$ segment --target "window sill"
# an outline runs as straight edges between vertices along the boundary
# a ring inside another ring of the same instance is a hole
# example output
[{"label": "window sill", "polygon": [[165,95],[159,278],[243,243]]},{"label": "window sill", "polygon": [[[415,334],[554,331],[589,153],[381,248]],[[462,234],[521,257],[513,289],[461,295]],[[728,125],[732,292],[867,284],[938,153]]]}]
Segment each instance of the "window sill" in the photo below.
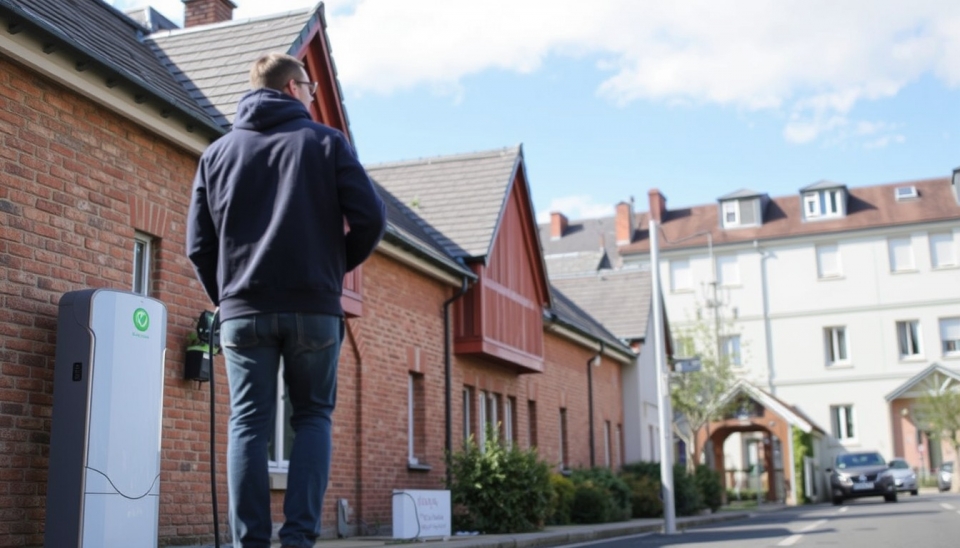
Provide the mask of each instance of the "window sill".
[{"label": "window sill", "polygon": [[421,472],[428,472],[432,470],[432,466],[428,464],[422,463],[408,463],[407,467],[408,471]]},{"label": "window sill", "polygon": [[285,491],[287,488],[287,479],[288,475],[286,471],[271,471],[269,474],[269,486],[270,490],[281,491]]},{"label": "window sill", "polygon": [[669,292],[672,294],[691,294],[695,291],[691,288],[681,288],[679,289],[673,289]]},{"label": "window sill", "polygon": [[952,265],[934,266],[930,269],[933,271],[947,271],[960,269],[960,265],[958,265],[950,264]]},{"label": "window sill", "polygon": [[921,355],[911,355],[907,356],[899,356],[899,363],[909,364],[925,362],[925,358]]},{"label": "window sill", "polygon": [[841,281],[845,279],[845,276],[841,274],[842,275],[830,275],[822,276],[818,277],[818,281]]},{"label": "window sill", "polygon": [[891,270],[891,274],[894,275],[917,274],[918,272],[919,274],[919,270],[915,268],[909,268],[911,269],[895,270]]},{"label": "window sill", "polygon": [[942,356],[943,359],[952,360],[960,360],[960,353],[952,353],[950,354],[946,354]]},{"label": "window sill", "polygon": [[854,366],[852,362],[837,362],[835,363],[827,364],[825,368],[829,370],[838,369],[852,369]]}]

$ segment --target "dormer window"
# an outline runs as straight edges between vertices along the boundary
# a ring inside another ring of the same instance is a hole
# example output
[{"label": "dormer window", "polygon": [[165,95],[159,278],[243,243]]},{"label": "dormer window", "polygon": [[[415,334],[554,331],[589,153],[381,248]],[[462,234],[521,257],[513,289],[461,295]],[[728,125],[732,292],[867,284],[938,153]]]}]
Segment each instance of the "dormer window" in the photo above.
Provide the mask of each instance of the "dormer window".
[{"label": "dormer window", "polygon": [[804,192],[803,197],[804,216],[808,220],[823,218],[830,218],[843,216],[845,211],[844,202],[844,193],[842,187],[833,189],[819,190]]},{"label": "dormer window", "polygon": [[760,198],[749,198],[751,199],[727,200],[721,202],[722,220],[722,224],[724,228],[731,228],[753,226],[759,225],[760,213]]}]

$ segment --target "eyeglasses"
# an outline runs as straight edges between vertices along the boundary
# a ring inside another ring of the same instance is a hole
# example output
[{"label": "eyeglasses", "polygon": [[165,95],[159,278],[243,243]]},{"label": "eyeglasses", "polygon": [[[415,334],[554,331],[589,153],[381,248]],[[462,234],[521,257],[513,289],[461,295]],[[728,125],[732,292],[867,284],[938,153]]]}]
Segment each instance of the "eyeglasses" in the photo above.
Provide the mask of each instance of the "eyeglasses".
[{"label": "eyeglasses", "polygon": [[318,82],[307,82],[294,80],[294,82],[300,85],[304,85],[308,86],[310,96],[314,95],[318,87]]}]

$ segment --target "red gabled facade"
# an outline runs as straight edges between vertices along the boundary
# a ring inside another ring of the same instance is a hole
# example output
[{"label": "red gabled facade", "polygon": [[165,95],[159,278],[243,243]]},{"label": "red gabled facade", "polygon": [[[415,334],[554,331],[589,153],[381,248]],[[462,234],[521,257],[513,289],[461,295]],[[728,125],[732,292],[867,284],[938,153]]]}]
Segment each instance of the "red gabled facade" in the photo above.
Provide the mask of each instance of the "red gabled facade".
[{"label": "red gabled facade", "polygon": [[456,306],[455,353],[480,355],[498,361],[520,373],[540,373],[544,371],[543,308],[549,305],[549,292],[521,155],[506,197],[500,220],[495,230],[490,252],[485,261],[470,264],[478,280]]}]

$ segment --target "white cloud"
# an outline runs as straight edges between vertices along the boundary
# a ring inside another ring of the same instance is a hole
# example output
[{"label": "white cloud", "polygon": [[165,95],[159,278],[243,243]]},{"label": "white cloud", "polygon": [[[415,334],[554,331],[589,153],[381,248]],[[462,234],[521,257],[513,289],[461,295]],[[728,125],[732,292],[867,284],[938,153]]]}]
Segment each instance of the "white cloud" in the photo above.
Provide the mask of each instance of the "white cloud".
[{"label": "white cloud", "polygon": [[615,210],[613,204],[597,203],[590,195],[573,195],[553,199],[546,210],[541,211],[537,213],[537,220],[538,224],[546,223],[550,221],[550,216],[552,212],[559,212],[564,214],[567,218],[572,220],[579,219],[588,219],[614,215]]},{"label": "white cloud", "polygon": [[[853,123],[848,115],[859,102],[890,97],[923,75],[931,74],[951,86],[960,86],[960,3],[937,0],[777,0],[638,2],[634,0],[466,0],[333,0],[326,2],[330,34],[341,81],[348,93],[389,93],[416,88],[457,99],[464,97],[463,78],[486,71],[499,70],[525,74],[538,70],[548,56],[588,58],[597,66],[596,95],[619,106],[643,100],[668,104],[716,104],[749,111],[770,110],[788,117],[783,136],[794,143],[810,142]],[[238,0],[237,19],[315,5],[314,0]],[[113,0],[120,5],[150,1],[168,17],[183,19],[181,0]]]}]

